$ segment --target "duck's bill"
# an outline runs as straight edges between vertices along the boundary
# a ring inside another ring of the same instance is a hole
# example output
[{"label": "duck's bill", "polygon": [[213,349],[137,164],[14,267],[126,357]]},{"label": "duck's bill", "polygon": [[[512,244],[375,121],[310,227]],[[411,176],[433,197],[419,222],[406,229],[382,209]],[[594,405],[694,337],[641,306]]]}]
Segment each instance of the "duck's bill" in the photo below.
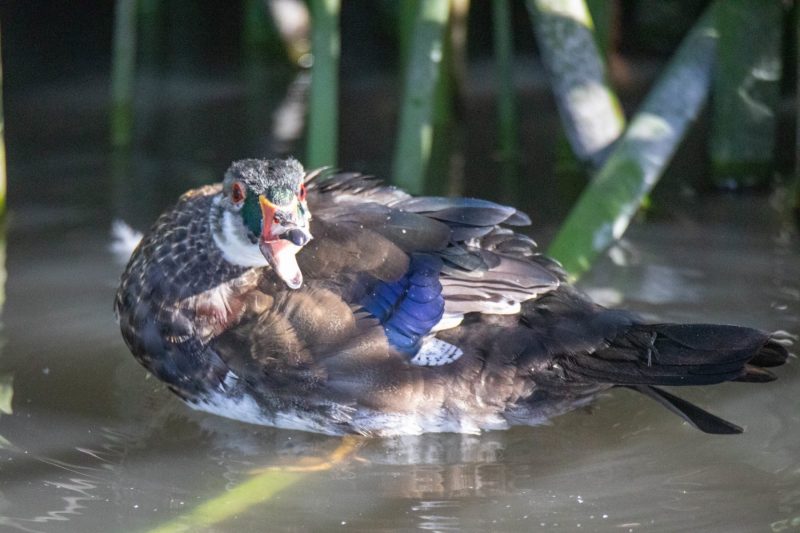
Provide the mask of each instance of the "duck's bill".
[{"label": "duck's bill", "polygon": [[260,246],[260,250],[274,271],[286,284],[290,289],[297,289],[301,287],[303,282],[303,276],[296,259],[296,255],[301,248],[288,240],[282,239],[271,241],[261,241]]}]

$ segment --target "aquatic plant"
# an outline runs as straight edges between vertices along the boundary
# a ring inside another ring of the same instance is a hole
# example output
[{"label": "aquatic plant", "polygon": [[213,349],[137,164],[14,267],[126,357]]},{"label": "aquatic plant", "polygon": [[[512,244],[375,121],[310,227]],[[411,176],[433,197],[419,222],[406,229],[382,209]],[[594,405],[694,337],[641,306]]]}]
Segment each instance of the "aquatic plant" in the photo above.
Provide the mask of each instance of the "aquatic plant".
[{"label": "aquatic plant", "polygon": [[514,199],[518,193],[519,185],[518,169],[519,163],[519,148],[517,110],[513,72],[513,44],[510,5],[509,0],[493,0],[492,6],[493,40],[496,68],[498,120],[498,141],[499,157],[501,164],[501,172],[500,179],[504,198],[508,200]]},{"label": "aquatic plant", "polygon": [[409,46],[408,59],[405,75],[403,100],[401,105],[398,132],[394,151],[392,176],[394,183],[414,193],[422,193],[424,186],[424,178],[430,159],[433,140],[433,118],[436,87],[440,77],[444,50],[445,31],[450,11],[450,0],[428,0],[418,4]]},{"label": "aquatic plant", "polygon": [[338,75],[340,48],[339,23],[340,0],[309,0],[312,22],[311,33],[313,60],[309,101],[309,113],[307,137],[306,164],[310,167],[335,166],[337,159],[338,137]]},{"label": "aquatic plant", "polygon": [[782,69],[780,51],[782,14],[783,9],[780,0],[728,0],[719,4],[716,16],[719,35],[718,55],[713,85],[712,128],[710,147],[713,180],[719,186],[730,188],[765,184],[774,170],[774,154],[777,126],[776,108]]},{"label": "aquatic plant", "polygon": [[623,234],[647,193],[651,190],[662,174],[689,126],[696,117],[706,99],[710,85],[717,42],[717,33],[714,26],[714,6],[712,5],[696,24],[679,48],[605,163],[584,191],[548,249],[548,253],[560,261],[571,275],[578,276],[589,269],[594,259]]},{"label": "aquatic plant", "polygon": [[0,48],[0,218],[4,217],[6,209],[6,160],[5,143],[4,126],[2,89],[3,85],[2,56],[2,51]]},{"label": "aquatic plant", "polygon": [[115,147],[123,147],[131,144],[133,127],[133,104],[136,58],[137,25],[136,0],[116,0],[115,7],[115,22],[113,44],[113,56],[111,76],[111,105],[110,118],[111,144]]}]

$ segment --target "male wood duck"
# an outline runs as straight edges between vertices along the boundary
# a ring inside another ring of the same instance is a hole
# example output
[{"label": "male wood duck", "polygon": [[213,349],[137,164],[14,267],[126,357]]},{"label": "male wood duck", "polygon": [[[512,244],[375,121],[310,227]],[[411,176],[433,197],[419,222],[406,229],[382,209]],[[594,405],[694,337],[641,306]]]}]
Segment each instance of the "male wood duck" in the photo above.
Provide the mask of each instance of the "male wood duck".
[{"label": "male wood duck", "polygon": [[114,305],[124,339],[137,360],[193,408],[249,422],[333,434],[391,435],[430,432],[470,432],[536,424],[590,402],[597,394],[615,386],[628,387],[654,399],[700,429],[712,433],[739,433],[741,429],[663,390],[658,385],[704,385],[730,381],[763,382],[775,379],[765,368],[785,363],[788,351],[764,332],[742,327],[717,325],[646,324],[629,312],[602,308],[571,287],[558,264],[535,251],[534,241],[510,228],[530,223],[527,216],[513,208],[478,199],[416,197],[357,173],[305,172],[299,161],[291,160],[242,160],[231,164],[222,183],[186,192],[172,209],[163,214],[135,250],[122,277]]}]

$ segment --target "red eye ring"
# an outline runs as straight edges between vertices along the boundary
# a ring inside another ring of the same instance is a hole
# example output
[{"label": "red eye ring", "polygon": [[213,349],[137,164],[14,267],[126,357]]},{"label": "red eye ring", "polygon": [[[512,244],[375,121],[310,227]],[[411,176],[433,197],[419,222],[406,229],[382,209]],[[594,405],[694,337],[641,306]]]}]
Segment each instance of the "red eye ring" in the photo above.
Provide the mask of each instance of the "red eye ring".
[{"label": "red eye ring", "polygon": [[279,217],[278,216],[274,216],[272,220],[273,223],[276,224],[280,224],[281,222]]},{"label": "red eye ring", "polygon": [[232,201],[236,204],[240,204],[245,198],[245,194],[242,184],[237,182],[233,184],[231,193],[231,197]]},{"label": "red eye ring", "polygon": [[307,193],[306,189],[305,184],[301,184],[299,193],[298,197],[300,201],[305,201],[306,199]]}]

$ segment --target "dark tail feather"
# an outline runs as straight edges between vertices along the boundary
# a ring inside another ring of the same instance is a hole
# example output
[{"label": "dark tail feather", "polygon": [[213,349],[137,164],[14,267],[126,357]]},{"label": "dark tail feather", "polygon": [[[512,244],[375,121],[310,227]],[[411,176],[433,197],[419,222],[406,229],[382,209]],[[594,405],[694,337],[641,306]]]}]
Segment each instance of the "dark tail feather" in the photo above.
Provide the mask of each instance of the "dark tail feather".
[{"label": "dark tail feather", "polygon": [[652,399],[679,416],[701,431],[711,434],[738,434],[743,432],[742,428],[710,413],[689,402],[653,386],[628,386],[626,387],[637,391]]},{"label": "dark tail feather", "polygon": [[771,373],[761,368],[777,366],[784,363],[789,355],[786,348],[761,331],[745,327],[696,324],[681,325],[673,324],[633,325],[615,339],[609,339],[609,345],[591,354],[575,354],[564,358],[563,365],[568,374],[578,379],[622,385],[705,385],[731,381],[764,382],[774,378]]},{"label": "dark tail feather", "polygon": [[682,399],[655,387],[657,385],[705,385],[731,381],[762,383],[774,380],[775,376],[763,367],[779,366],[787,360],[789,354],[784,346],[764,332],[744,327],[696,324],[687,325],[655,324],[633,326],[614,339],[610,339],[608,346],[591,354],[573,354],[564,358],[562,365],[568,376],[574,380],[613,384],[633,389],[649,397],[706,433],[719,434],[742,433],[742,428],[717,417]]},{"label": "dark tail feather", "polygon": [[785,363],[789,355],[786,347],[782,344],[770,338],[765,345],[761,347],[760,351],[750,360],[749,364],[761,367],[772,367],[779,366]]}]

